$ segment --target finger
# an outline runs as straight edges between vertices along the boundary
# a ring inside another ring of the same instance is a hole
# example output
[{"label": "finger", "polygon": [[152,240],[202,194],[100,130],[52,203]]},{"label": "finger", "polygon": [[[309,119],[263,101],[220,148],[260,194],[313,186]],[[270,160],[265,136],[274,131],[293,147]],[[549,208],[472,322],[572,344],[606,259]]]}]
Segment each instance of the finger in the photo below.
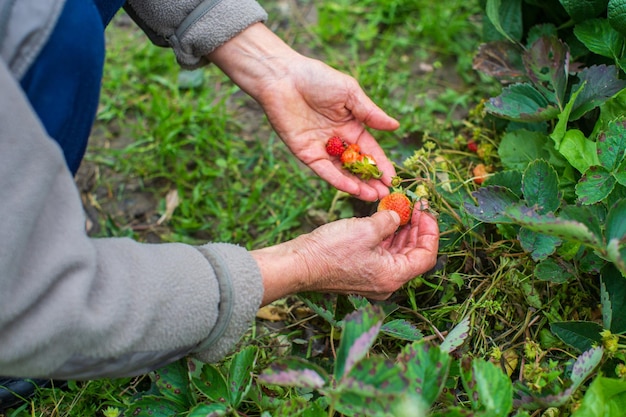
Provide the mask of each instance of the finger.
[{"label": "finger", "polygon": [[395,212],[390,210],[384,210],[379,212],[374,213],[369,219],[373,222],[374,226],[374,232],[376,236],[378,236],[381,243],[394,235],[400,223],[400,219],[399,215]]},{"label": "finger", "polygon": [[389,131],[397,129],[399,126],[399,122],[388,115],[373,102],[363,91],[356,81],[356,79],[350,89],[348,99],[346,103],[346,108],[348,108],[356,118],[370,128]]},{"label": "finger", "polygon": [[359,196],[362,192],[362,183],[354,178],[348,176],[339,168],[328,159],[320,159],[309,164],[309,166],[315,173],[334,187],[340,190],[355,196]]}]

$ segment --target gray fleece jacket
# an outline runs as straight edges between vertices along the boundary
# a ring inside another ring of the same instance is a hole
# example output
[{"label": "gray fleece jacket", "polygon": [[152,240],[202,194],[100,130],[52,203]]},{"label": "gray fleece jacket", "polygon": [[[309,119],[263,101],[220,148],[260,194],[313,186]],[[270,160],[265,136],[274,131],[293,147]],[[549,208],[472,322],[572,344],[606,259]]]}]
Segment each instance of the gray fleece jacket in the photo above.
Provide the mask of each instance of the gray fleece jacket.
[{"label": "gray fleece jacket", "polygon": [[[81,379],[122,376],[145,373],[191,353],[206,361],[217,361],[231,350],[253,320],[262,297],[262,281],[257,264],[245,249],[236,245],[215,243],[198,247],[182,244],[146,244],[123,238],[92,239],[86,235],[82,204],[72,176],[66,166],[61,149],[48,136],[20,88],[19,80],[45,42],[63,5],[63,0],[0,0],[0,238],[0,375]],[[181,65],[193,67],[206,63],[203,56],[250,25],[266,18],[264,10],[254,0],[131,0],[126,7],[155,43],[171,45]]]}]

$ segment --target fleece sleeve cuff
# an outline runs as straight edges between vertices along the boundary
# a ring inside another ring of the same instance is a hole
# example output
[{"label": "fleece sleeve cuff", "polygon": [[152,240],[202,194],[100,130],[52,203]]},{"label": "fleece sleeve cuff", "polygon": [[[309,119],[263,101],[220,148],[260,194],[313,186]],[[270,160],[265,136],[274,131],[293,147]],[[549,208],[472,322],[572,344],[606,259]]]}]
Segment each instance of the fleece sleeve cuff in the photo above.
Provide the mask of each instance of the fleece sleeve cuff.
[{"label": "fleece sleeve cuff", "polygon": [[207,258],[212,265],[218,277],[220,293],[219,317],[209,336],[194,349],[195,356],[199,359],[206,362],[216,362],[220,360],[230,352],[252,324],[262,300],[263,288],[260,271],[256,262],[244,248],[235,245],[222,243],[213,243],[199,247],[200,252]]},{"label": "fleece sleeve cuff", "polygon": [[199,67],[208,63],[205,56],[253,24],[267,20],[267,12],[254,0],[203,0],[176,2],[161,0],[128,0],[125,8],[129,14],[148,35],[155,44],[162,46],[169,46],[173,49],[179,63],[182,67],[190,69]]}]

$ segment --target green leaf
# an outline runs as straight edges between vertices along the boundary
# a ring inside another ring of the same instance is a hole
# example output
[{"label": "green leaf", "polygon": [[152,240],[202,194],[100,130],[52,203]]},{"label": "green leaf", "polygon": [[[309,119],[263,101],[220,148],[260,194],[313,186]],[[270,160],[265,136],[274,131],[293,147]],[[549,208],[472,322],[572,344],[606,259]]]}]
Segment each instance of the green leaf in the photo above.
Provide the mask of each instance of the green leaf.
[{"label": "green leaf", "polygon": [[349,411],[351,416],[355,413],[363,415],[375,415],[388,416],[395,400],[401,393],[406,392],[408,384],[406,378],[401,372],[401,368],[391,360],[376,356],[364,359],[355,365],[347,376],[343,378],[336,388],[340,394],[336,406],[337,410],[345,413]]},{"label": "green leaf", "polygon": [[555,322],[550,325],[552,332],[565,343],[581,352],[587,351],[591,349],[596,345],[600,345],[602,341],[600,333],[603,329],[599,324],[593,322],[581,321],[572,321],[568,322]]},{"label": "green leaf", "polygon": [[572,415],[572,417],[615,417],[622,416],[626,407],[626,381],[618,379],[610,379],[602,376],[598,376],[592,382],[586,392],[580,405]]},{"label": "green leaf", "polygon": [[228,381],[230,397],[230,404],[233,408],[237,408],[243,399],[247,394],[250,388],[252,381],[252,373],[256,360],[258,348],[255,346],[248,346],[236,353],[230,362],[230,369],[228,377]]},{"label": "green leaf", "polygon": [[[522,190],[521,192],[522,185],[522,172],[518,170],[502,170],[504,171],[499,171],[491,175],[487,178],[483,184],[483,186],[499,186],[507,188],[511,191],[517,196],[522,197]],[[529,160],[528,162],[524,163],[524,169],[528,164]]]},{"label": "green leaf", "polygon": [[333,326],[337,326],[338,324],[334,317],[336,308],[336,300],[337,296],[335,294],[311,292],[300,293],[299,297],[309,308]]},{"label": "green leaf", "polygon": [[343,376],[348,374],[354,365],[364,357],[368,352],[378,334],[385,316],[384,312],[381,307],[374,305],[369,305],[350,314],[344,319],[344,325],[338,350],[334,373],[335,378],[338,382]]},{"label": "green leaf", "polygon": [[589,205],[605,200],[614,188],[616,183],[615,177],[608,171],[604,168],[599,166],[592,166],[586,171],[577,184],[575,188],[579,200],[582,204]]},{"label": "green leaf", "polygon": [[476,411],[484,411],[486,415],[494,417],[504,417],[509,415],[513,407],[513,391],[511,382],[508,377],[502,370],[492,363],[481,359],[476,359],[472,361],[470,369],[461,373],[463,384],[472,403],[472,409]]},{"label": "green leaf", "polygon": [[408,387],[407,392],[416,394],[421,398],[423,403],[428,407],[432,406],[439,396],[445,385],[449,371],[452,357],[447,353],[443,351],[439,348],[423,342],[415,342],[405,346],[397,357],[397,361],[408,381]]},{"label": "green leaf", "polygon": [[609,209],[606,221],[606,235],[607,241],[616,240],[621,244],[626,243],[626,199],[621,199]]},{"label": "green leaf", "polygon": [[301,358],[294,357],[276,361],[259,375],[258,379],[264,383],[285,386],[292,386],[313,389],[318,389],[323,387],[328,383],[329,378],[326,372],[321,368]]},{"label": "green leaf", "polygon": [[600,363],[602,359],[604,351],[602,347],[595,347],[584,352],[578,357],[572,368],[571,377],[573,390],[576,390]]},{"label": "green leaf", "polygon": [[542,36],[533,43],[530,48],[526,50],[523,56],[525,66],[528,74],[535,87],[539,89],[545,97],[554,97],[560,109],[565,105],[565,95],[567,86],[569,62],[569,50],[566,44],[559,40],[557,36]]},{"label": "green leaf", "polygon": [[534,206],[536,211],[540,214],[544,214],[556,211],[560,205],[558,175],[552,166],[543,160],[536,160],[529,164],[523,175],[522,182],[522,188],[524,197],[528,205]]},{"label": "green leaf", "polygon": [[465,202],[464,207],[467,213],[479,220],[488,223],[510,223],[511,221],[508,217],[504,215],[505,210],[511,205],[520,201],[519,197],[505,187],[495,186],[482,187],[471,194],[477,200],[478,206]]},{"label": "green leaf", "polygon": [[586,138],[582,132],[576,129],[571,129],[566,131],[560,144],[559,153],[563,155],[568,162],[581,173],[584,173],[590,166],[599,165],[596,142],[594,142]]},{"label": "green leaf", "polygon": [[573,86],[571,91],[576,91],[582,85],[582,91],[576,98],[569,120],[576,120],[603,103],[626,87],[626,81],[619,79],[619,71],[615,66],[595,65],[584,69],[578,73],[579,83]]},{"label": "green leaf", "polygon": [[526,130],[515,130],[504,134],[498,147],[498,153],[501,159],[503,166],[509,169],[525,170],[530,162],[539,159],[548,159],[550,155],[548,150],[546,150],[547,135],[541,132],[530,131]]},{"label": "green leaf", "polygon": [[607,6],[608,0],[559,0],[567,12],[572,18],[575,21],[583,21],[597,16],[605,10]]},{"label": "green leaf", "polygon": [[381,332],[398,339],[413,341],[421,340],[423,336],[422,332],[413,325],[407,321],[402,319],[396,319],[388,322],[384,324],[381,328]]},{"label": "green leaf", "polygon": [[522,10],[522,0],[487,0],[485,9],[487,17],[499,33],[505,38],[514,43],[520,41],[523,33]]},{"label": "green leaf", "polygon": [[626,123],[623,119],[619,121],[614,121],[609,123],[606,131],[601,133],[597,139],[597,147],[598,159],[603,168],[609,171],[615,171],[618,166],[624,159],[626,151]]},{"label": "green leaf", "polygon": [[587,49],[596,54],[616,60],[620,58],[622,53],[622,48],[624,44],[624,37],[615,30],[614,30],[606,19],[587,19],[577,24],[574,29],[575,36],[584,44]]},{"label": "green leaf", "polygon": [[568,205],[561,208],[559,214],[561,218],[582,223],[588,228],[590,232],[594,234],[600,243],[603,234],[602,230],[606,215],[603,209],[599,205],[581,206]]},{"label": "green leaf", "polygon": [[505,211],[505,214],[512,220],[517,223],[537,232],[546,234],[558,237],[564,240],[571,240],[595,247],[601,247],[601,236],[596,236],[583,222],[556,217],[552,214],[540,215],[532,209],[521,204],[510,205]]},{"label": "green leaf", "polygon": [[617,182],[621,185],[626,187],[626,158],[618,167],[613,173],[614,176]]},{"label": "green leaf", "polygon": [[172,401],[159,396],[153,396],[144,396],[138,400],[133,402],[128,408],[128,415],[140,417],[171,417],[179,415],[187,411],[188,407],[184,406],[179,402]]},{"label": "green leaf", "polygon": [[530,253],[533,260],[538,261],[543,260],[555,252],[557,247],[562,241],[558,238],[553,236],[547,235],[522,227],[519,233],[518,238],[522,247],[525,251]]},{"label": "green leaf", "polygon": [[608,264],[601,270],[601,292],[603,320],[604,327],[608,329],[613,333],[618,334],[626,333],[626,280],[618,270],[612,264]]},{"label": "green leaf", "polygon": [[174,362],[163,368],[157,370],[154,377],[155,383],[161,394],[166,398],[174,402],[179,403],[184,406],[191,404],[191,392],[189,384],[189,375],[185,358]]},{"label": "green leaf", "polygon": [[222,375],[216,367],[210,364],[204,364],[200,375],[191,379],[194,385],[200,392],[213,401],[222,403],[229,401],[230,397],[226,381]]},{"label": "green leaf", "polygon": [[457,348],[462,345],[469,335],[470,331],[470,321],[469,317],[465,317],[451,330],[440,345],[440,349],[444,352],[451,353]]},{"label": "green leaf", "polygon": [[226,405],[218,403],[211,404],[200,404],[195,407],[189,411],[188,417],[219,417],[227,415],[229,409]]},{"label": "green leaf", "polygon": [[564,283],[574,278],[574,276],[566,266],[561,263],[557,263],[554,259],[549,258],[540,262],[536,265],[534,273],[536,278],[543,281],[558,283]]},{"label": "green leaf", "polygon": [[550,104],[549,100],[532,85],[525,83],[519,83],[506,87],[499,96],[490,99],[485,105],[486,111],[498,117],[510,120],[522,122],[535,122],[549,120],[556,118],[559,113],[559,109]]},{"label": "green leaf", "polygon": [[572,93],[568,102],[564,108],[558,116],[558,121],[553,130],[550,136],[553,140],[555,145],[555,148],[558,152],[560,149],[561,143],[566,134],[569,120],[570,120],[571,114],[573,108],[575,103],[582,92],[584,87],[584,84],[572,89]]}]

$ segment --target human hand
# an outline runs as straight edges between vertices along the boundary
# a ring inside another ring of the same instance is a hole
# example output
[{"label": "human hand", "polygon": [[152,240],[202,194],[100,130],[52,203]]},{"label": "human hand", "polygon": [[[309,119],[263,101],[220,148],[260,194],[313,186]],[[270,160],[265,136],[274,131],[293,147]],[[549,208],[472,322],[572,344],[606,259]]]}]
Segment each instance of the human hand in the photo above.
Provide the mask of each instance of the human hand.
[{"label": "human hand", "polygon": [[286,295],[304,291],[331,292],[361,295],[373,299],[385,299],[411,279],[433,268],[436,262],[439,237],[437,221],[429,212],[415,209],[410,223],[398,229],[399,217],[394,211],[380,211],[370,217],[345,219],[330,223],[320,227],[312,232],[285,243],[251,252],[260,266],[265,289],[263,301],[264,305]]},{"label": "human hand", "polygon": [[[252,26],[210,54],[208,58],[215,63],[237,84],[260,103],[274,129],[293,153],[322,178],[338,189],[368,201],[374,201],[387,195],[396,170],[367,128],[382,130],[395,130],[400,124],[376,106],[363,91],[355,79],[332,68],[320,61],[304,57],[293,50],[261,23]],[[331,158],[325,151],[326,142],[330,136],[339,136],[348,143],[358,143],[363,153],[372,155],[383,174],[382,178],[364,181],[343,169],[338,158]]]}]

